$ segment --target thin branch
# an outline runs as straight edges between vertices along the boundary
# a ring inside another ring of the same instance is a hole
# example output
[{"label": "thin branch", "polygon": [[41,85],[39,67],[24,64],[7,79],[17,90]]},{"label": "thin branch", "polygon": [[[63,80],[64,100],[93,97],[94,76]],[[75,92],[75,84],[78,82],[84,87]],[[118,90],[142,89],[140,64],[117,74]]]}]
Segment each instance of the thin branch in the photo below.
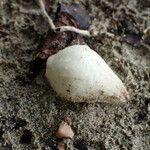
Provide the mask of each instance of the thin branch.
[{"label": "thin branch", "polygon": [[43,14],[47,19],[49,23],[51,29],[56,32],[62,32],[69,31],[74,32],[80,34],[84,36],[89,36],[87,37],[95,36],[95,34],[92,34],[95,32],[91,32],[88,30],[82,30],[77,28],[73,26],[66,26],[56,27],[54,23],[53,22],[53,21],[49,16],[46,11],[45,8],[43,0],[38,0],[39,2],[40,7]]},{"label": "thin branch", "polygon": [[40,8],[43,14],[47,19],[51,29],[55,31],[56,28],[54,24],[52,19],[50,18],[45,9],[44,3],[43,0],[38,0],[39,2]]},{"label": "thin branch", "polygon": [[84,36],[86,36],[90,37],[91,35],[89,31],[87,30],[83,30],[76,28],[73,26],[60,26],[62,27],[58,27],[57,26],[56,31],[62,32],[69,31],[74,32],[80,34]]}]

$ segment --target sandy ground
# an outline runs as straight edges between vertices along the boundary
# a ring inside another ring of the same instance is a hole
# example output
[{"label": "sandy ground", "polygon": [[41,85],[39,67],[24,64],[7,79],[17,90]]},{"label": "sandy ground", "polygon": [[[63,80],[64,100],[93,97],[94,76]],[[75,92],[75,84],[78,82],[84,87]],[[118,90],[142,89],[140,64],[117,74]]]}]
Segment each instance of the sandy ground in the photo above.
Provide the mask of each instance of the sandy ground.
[{"label": "sandy ground", "polygon": [[[54,132],[57,128],[59,123],[66,116],[72,117],[72,128],[74,129],[75,135],[73,139],[65,139],[63,142],[67,144],[68,149],[75,150],[150,150],[150,87],[149,83],[150,71],[150,46],[134,47],[124,42],[120,42],[115,38],[103,37],[100,42],[87,39],[87,43],[101,55],[121,79],[125,84],[130,94],[130,101],[122,106],[114,106],[109,104],[97,103],[85,105],[69,102],[65,102],[57,97],[44,78],[42,74],[37,77],[33,83],[27,84],[23,84],[21,78],[28,70],[30,61],[34,59],[41,38],[49,29],[48,25],[41,15],[39,8],[34,1],[28,0],[1,0],[0,3],[0,150],[7,150],[11,149],[18,150],[34,150],[38,149],[47,150],[54,150],[58,140],[54,135]],[[106,33],[108,29],[113,28],[112,20],[116,18],[122,8],[136,17],[141,29],[143,29],[150,25],[150,0],[128,0],[125,2],[122,0],[106,0],[105,3],[115,9],[115,12],[110,12],[103,8],[102,3],[98,0],[86,0],[82,1],[89,12],[98,31]],[[56,9],[57,0],[51,2],[52,7],[51,14],[52,18]]]}]

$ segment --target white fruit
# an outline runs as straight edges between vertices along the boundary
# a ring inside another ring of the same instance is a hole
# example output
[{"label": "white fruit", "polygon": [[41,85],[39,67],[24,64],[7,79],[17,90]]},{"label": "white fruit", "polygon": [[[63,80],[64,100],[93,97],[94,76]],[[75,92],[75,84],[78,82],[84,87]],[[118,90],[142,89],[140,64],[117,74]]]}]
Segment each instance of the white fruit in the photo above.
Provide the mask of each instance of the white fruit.
[{"label": "white fruit", "polygon": [[96,52],[91,49],[86,45],[75,45],[64,48],[54,55],[50,56],[47,61],[46,70],[46,76],[48,80],[52,87],[60,97],[65,99],[77,102],[86,102],[90,103],[95,102],[105,102],[114,103],[125,102],[128,98],[128,93],[122,82],[106,63]]}]

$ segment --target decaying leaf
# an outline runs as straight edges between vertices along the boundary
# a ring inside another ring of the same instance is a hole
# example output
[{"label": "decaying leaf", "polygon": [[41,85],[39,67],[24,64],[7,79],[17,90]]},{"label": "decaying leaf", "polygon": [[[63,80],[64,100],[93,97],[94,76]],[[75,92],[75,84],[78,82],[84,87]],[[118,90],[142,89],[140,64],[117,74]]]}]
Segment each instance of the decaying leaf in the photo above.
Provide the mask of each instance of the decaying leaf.
[{"label": "decaying leaf", "polygon": [[141,45],[142,35],[139,27],[137,23],[135,18],[131,15],[129,15],[124,12],[124,13],[120,19],[118,21],[117,25],[118,29],[118,33],[123,36],[123,41],[124,41],[133,46],[138,47]]},{"label": "decaying leaf", "polygon": [[129,44],[133,46],[138,47],[141,45],[141,41],[142,39],[140,38],[142,37],[136,34],[126,34],[124,38],[125,41]]},{"label": "decaying leaf", "polygon": [[78,28],[86,30],[87,29],[89,29],[89,27],[91,24],[91,20],[86,11],[85,12],[85,8],[80,4],[74,3],[72,5],[62,4],[60,4],[60,6],[58,8],[59,13],[62,13],[68,15],[76,21],[77,25]]}]

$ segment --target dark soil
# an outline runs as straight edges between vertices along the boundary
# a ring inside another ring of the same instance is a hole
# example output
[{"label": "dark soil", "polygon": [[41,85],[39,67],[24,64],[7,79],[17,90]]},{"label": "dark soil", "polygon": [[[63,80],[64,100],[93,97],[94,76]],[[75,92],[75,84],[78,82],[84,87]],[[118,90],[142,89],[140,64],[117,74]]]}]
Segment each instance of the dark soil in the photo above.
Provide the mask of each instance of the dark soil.
[{"label": "dark soil", "polygon": [[[59,141],[54,135],[56,129],[65,116],[70,116],[72,118],[72,126],[75,132],[74,139],[65,139],[63,142],[67,144],[68,149],[75,150],[150,150],[150,91],[150,45],[142,43],[138,44],[140,40],[135,38],[141,35],[144,29],[150,26],[150,0],[129,0],[125,1],[121,0],[80,0],[80,3],[85,5],[93,21],[93,24],[99,32],[99,37],[94,39],[86,39],[88,45],[93,49],[99,53],[125,84],[130,94],[130,101],[122,106],[116,106],[102,103],[86,104],[87,105],[63,101],[57,97],[45,79],[42,72],[33,82],[25,82],[24,78],[29,69],[30,63],[36,56],[38,46],[42,38],[49,30],[49,26],[46,20],[42,16],[39,8],[35,1],[27,0],[1,0],[0,3],[0,150],[37,150],[51,150],[56,149],[56,146]],[[135,21],[136,27],[132,25],[133,20],[122,26],[125,30],[119,30],[117,24],[123,18],[122,13],[133,17]],[[53,17],[57,7],[57,0],[51,0],[50,16]],[[110,33],[116,36],[110,38]]]}]

